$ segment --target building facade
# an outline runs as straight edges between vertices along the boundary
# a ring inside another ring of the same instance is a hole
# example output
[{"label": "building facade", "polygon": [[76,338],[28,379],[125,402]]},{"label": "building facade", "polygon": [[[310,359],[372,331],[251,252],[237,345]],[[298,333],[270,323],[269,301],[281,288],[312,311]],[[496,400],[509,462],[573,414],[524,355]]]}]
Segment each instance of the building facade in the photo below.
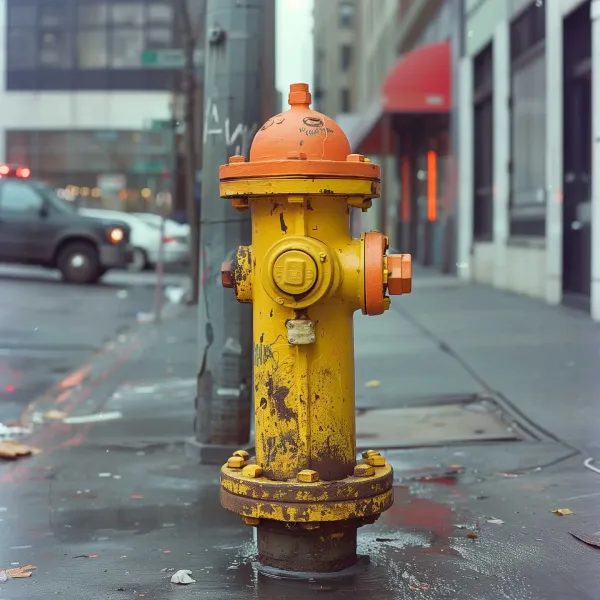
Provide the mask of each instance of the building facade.
[{"label": "building facade", "polygon": [[600,320],[600,181],[592,175],[600,170],[600,0],[401,0],[395,4],[396,18],[392,20],[383,1],[376,4],[374,21],[369,21],[373,3],[365,0],[361,5],[361,23],[366,32],[359,37],[357,111],[348,133],[355,151],[373,155],[382,165],[389,184],[376,223],[391,236],[397,249],[413,253],[417,262],[469,279],[557,304],[562,303],[588,311],[595,320]]},{"label": "building facade", "polygon": [[357,11],[360,2],[356,0],[340,0],[336,2],[315,2],[313,11],[314,23],[314,89],[313,93],[314,107],[325,114],[334,115],[353,112],[356,106],[356,87],[355,83],[358,45],[358,31],[359,21]]},{"label": "building facade", "polygon": [[598,180],[592,174],[598,171],[594,123],[600,116],[593,88],[600,77],[600,58],[594,55],[594,3],[587,0],[561,0],[496,2],[486,1],[465,3],[465,26],[471,34],[465,38],[465,52],[461,60],[461,121],[466,134],[461,146],[461,199],[463,203],[459,252],[463,276],[557,304],[563,303],[590,312],[595,320],[600,320],[600,206]]},{"label": "building facade", "polygon": [[179,73],[173,70],[145,68],[142,62],[144,51],[177,48],[177,34],[172,3],[165,0],[148,0],[91,2],[86,0],[3,0],[0,5],[0,47],[5,52],[0,100],[3,110],[0,144],[5,161],[28,164],[35,176],[85,199],[100,199],[104,195],[120,195],[122,200],[138,200],[143,204],[142,191],[151,188],[156,192],[168,187],[166,172],[171,170],[173,136],[171,129],[162,127],[172,119],[173,90],[178,84]]},{"label": "building facade", "polygon": [[[173,119],[183,120],[183,102],[180,94],[182,69],[161,60],[160,53],[181,50],[182,36],[173,0],[0,0],[0,65],[3,71],[0,83],[0,102],[3,117],[0,126],[0,161],[28,164],[36,177],[46,180],[70,196],[92,206],[108,198],[112,207],[143,210],[150,196],[172,188],[171,173],[179,173],[183,148],[180,135],[173,131]],[[265,116],[275,111],[274,0],[264,0],[265,51],[263,57]],[[190,17],[199,37],[197,115],[202,116],[202,91],[205,0],[189,0]],[[175,194],[174,209],[182,208],[183,195]]]}]

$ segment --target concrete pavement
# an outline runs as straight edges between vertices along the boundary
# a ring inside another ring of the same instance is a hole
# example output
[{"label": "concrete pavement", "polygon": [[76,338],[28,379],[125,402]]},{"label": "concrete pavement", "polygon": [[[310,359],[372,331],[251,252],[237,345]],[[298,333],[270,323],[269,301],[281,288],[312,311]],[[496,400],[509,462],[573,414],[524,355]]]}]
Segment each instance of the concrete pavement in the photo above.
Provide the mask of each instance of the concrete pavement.
[{"label": "concrete pavement", "polygon": [[[67,409],[79,422],[48,422],[37,425],[31,443],[43,449],[39,456],[0,466],[0,569],[16,562],[38,566],[32,578],[0,584],[0,598],[35,600],[60,595],[66,598],[216,598],[303,599],[319,593],[333,599],[373,597],[384,600],[411,598],[545,600],[551,598],[597,599],[600,579],[597,568],[598,549],[577,540],[569,532],[597,534],[600,475],[584,467],[583,461],[595,447],[593,407],[578,403],[589,396],[592,371],[581,370],[565,400],[562,360],[575,363],[592,348],[599,331],[582,315],[418,271],[413,296],[395,300],[396,308],[380,318],[356,317],[358,444],[392,439],[385,454],[395,469],[395,505],[375,525],[362,529],[359,536],[360,551],[371,556],[370,568],[357,577],[330,583],[294,583],[260,577],[251,568],[255,553],[251,530],[218,506],[218,468],[193,465],[184,459],[184,439],[192,432],[194,375],[196,370],[195,315],[191,310],[146,331],[121,362],[97,366],[87,384],[76,389]],[[170,583],[172,569],[191,569],[197,583],[183,588]],[[93,423],[88,418],[99,413],[114,415],[114,420]],[[570,507],[572,516],[556,516],[551,510]],[[584,415],[588,422],[569,422],[572,414]],[[516,338],[512,357],[511,333]]]},{"label": "concrete pavement", "polygon": [[[0,265],[0,423],[18,421],[26,405],[51,386],[88,361],[109,341],[128,331],[137,321],[138,314],[153,311],[155,299],[155,273],[132,274],[124,272],[109,273],[98,286],[74,286],[61,283],[58,273],[41,269]],[[180,275],[165,278],[166,285],[181,286],[185,279]]]}]

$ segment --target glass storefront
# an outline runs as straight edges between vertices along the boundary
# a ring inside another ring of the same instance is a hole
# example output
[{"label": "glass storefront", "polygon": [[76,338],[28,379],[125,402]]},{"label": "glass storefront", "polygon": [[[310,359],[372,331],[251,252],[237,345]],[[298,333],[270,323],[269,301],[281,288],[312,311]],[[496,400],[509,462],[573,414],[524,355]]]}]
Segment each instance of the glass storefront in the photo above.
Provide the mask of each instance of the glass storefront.
[{"label": "glass storefront", "polygon": [[35,177],[46,181],[64,193],[66,197],[86,206],[107,207],[123,210],[145,210],[157,194],[169,192],[172,155],[172,135],[170,131],[6,131],[6,156],[8,162],[28,165]]}]

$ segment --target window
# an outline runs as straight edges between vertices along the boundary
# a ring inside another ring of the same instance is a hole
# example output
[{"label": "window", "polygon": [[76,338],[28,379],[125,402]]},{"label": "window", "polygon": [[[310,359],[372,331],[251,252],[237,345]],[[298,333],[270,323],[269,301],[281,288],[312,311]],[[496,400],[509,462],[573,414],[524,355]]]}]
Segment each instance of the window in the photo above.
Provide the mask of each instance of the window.
[{"label": "window", "polygon": [[345,88],[340,90],[340,106],[341,112],[346,113],[351,112],[350,91],[349,89]]},{"label": "window", "polygon": [[173,47],[173,38],[171,29],[159,28],[154,28],[147,30],[145,48],[148,49],[168,49]]},{"label": "window", "polygon": [[36,64],[37,46],[36,34],[34,29],[12,28],[7,33],[7,68],[18,70],[35,68]]},{"label": "window", "polygon": [[545,157],[546,135],[546,64],[544,44],[545,28],[544,3],[534,3],[511,24],[511,106],[510,217],[510,235],[526,235],[545,236],[546,189],[546,168]]},{"label": "window", "polygon": [[77,45],[78,67],[85,69],[95,69],[106,68],[108,65],[108,36],[106,30],[91,30],[78,32],[77,41]]},{"label": "window", "polygon": [[355,20],[355,6],[353,2],[345,1],[340,1],[339,6],[339,24],[341,28],[353,28]]},{"label": "window", "polygon": [[473,92],[474,102],[474,177],[473,230],[474,240],[491,240],[493,236],[493,94],[493,62],[492,45],[490,43],[474,60],[474,88]]},{"label": "window", "polygon": [[39,64],[44,67],[67,68],[71,66],[71,56],[68,36],[66,32],[57,30],[55,31],[45,31],[41,33],[39,41]]},{"label": "window", "polygon": [[6,86],[8,90],[29,90],[120,89],[125,90],[166,89],[175,73],[164,70],[141,69],[143,50],[176,48],[173,1],[166,0],[6,0],[7,10],[6,48],[7,52]]},{"label": "window", "polygon": [[16,211],[23,212],[35,212],[40,211],[43,205],[43,199],[30,185],[22,182],[6,180],[0,188],[0,210]]},{"label": "window", "polygon": [[78,7],[78,21],[79,27],[92,26],[97,26],[106,25],[108,18],[108,8],[106,4],[102,3],[83,5]]},{"label": "window", "polygon": [[148,22],[152,24],[162,25],[166,25],[170,26],[174,20],[173,7],[167,3],[153,2],[148,6]]},{"label": "window", "polygon": [[353,55],[353,46],[346,44],[341,46],[340,50],[341,50],[340,58],[341,66],[341,71],[348,71],[351,67]]},{"label": "window", "polygon": [[144,5],[138,2],[139,3],[118,3],[111,6],[111,22],[116,25],[122,26],[141,27],[144,23]]},{"label": "window", "polygon": [[112,50],[110,66],[114,68],[135,68],[141,66],[141,58],[144,47],[144,33],[142,29],[137,30],[131,29],[115,29],[112,33]]},{"label": "window", "polygon": [[36,24],[37,14],[35,5],[13,5],[9,13],[9,29],[16,27],[34,27]]},{"label": "window", "polygon": [[48,27],[52,28],[61,27],[65,18],[66,8],[64,2],[56,2],[43,5],[40,6],[40,25],[43,27]]}]

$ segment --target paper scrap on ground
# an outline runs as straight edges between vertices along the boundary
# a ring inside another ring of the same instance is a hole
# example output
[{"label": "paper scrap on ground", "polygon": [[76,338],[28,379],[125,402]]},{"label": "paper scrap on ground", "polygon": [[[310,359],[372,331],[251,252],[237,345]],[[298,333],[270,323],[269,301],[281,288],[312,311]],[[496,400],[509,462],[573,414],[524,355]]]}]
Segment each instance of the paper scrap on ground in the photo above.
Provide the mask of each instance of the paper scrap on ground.
[{"label": "paper scrap on ground", "polygon": [[3,583],[7,581],[8,580],[8,576],[7,576],[5,571],[0,571],[0,583]]},{"label": "paper scrap on ground", "polygon": [[376,380],[374,380],[366,382],[365,387],[368,388],[376,388],[380,387],[380,381]]},{"label": "paper scrap on ground", "polygon": [[551,512],[556,515],[561,516],[566,516],[574,514],[572,510],[567,508],[563,508],[559,509],[556,509],[552,511]]},{"label": "paper scrap on ground", "polygon": [[112,411],[110,412],[106,412],[89,415],[78,416],[72,417],[68,417],[64,419],[64,423],[69,424],[82,424],[95,423],[113,420],[121,419],[123,415],[120,411]]},{"label": "paper scrap on ground", "polygon": [[503,520],[495,518],[492,518],[487,520],[487,523],[500,525],[505,523]]},{"label": "paper scrap on ground", "polygon": [[196,581],[189,576],[193,573],[189,570],[179,570],[172,575],[171,580],[172,583],[185,585],[187,584],[196,583]]},{"label": "paper scrap on ground", "polygon": [[37,567],[33,565],[23,565],[25,566],[20,566],[12,569],[8,569],[5,571],[8,578],[27,578],[32,576],[33,572]]},{"label": "paper scrap on ground", "polygon": [[13,441],[0,442],[0,459],[5,459],[12,460],[37,454],[41,451],[28,445]]}]

